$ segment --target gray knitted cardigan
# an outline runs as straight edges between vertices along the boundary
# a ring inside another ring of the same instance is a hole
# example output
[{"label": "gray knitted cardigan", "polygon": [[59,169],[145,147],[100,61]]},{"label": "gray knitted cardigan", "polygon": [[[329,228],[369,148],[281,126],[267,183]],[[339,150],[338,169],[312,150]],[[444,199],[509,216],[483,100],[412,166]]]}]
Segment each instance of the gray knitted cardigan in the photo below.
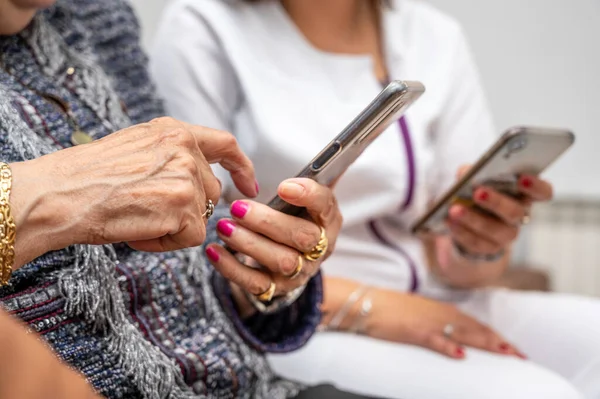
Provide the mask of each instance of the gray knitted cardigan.
[{"label": "gray knitted cardigan", "polygon": [[[257,316],[243,321],[237,316],[227,284],[204,260],[201,248],[162,254],[141,253],[120,244],[103,246],[78,245],[44,255],[14,272],[10,286],[0,289],[0,303],[5,309],[25,322],[44,339],[64,361],[82,372],[100,393],[110,398],[282,398],[292,396],[298,391],[298,385],[275,377],[263,356],[263,352],[283,352],[297,349],[311,336],[320,318],[318,306],[323,296],[320,275],[313,279],[300,299],[292,306],[273,316]],[[162,115],[163,109],[146,72],[146,59],[138,44],[138,25],[131,9],[124,0],[59,0],[55,6],[37,15],[31,26],[18,35],[0,38],[0,159],[7,163],[33,158],[70,146],[71,125],[65,115],[49,98],[53,96],[68,103],[77,122],[83,130],[98,138],[124,127]],[[66,73],[72,67],[76,73]]]}]

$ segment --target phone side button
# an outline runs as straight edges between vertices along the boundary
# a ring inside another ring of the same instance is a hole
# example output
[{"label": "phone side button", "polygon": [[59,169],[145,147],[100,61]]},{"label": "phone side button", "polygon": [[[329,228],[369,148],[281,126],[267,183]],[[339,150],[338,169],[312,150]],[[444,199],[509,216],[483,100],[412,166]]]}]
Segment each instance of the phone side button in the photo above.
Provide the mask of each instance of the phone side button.
[{"label": "phone side button", "polygon": [[339,142],[334,142],[320,154],[316,160],[312,162],[311,169],[314,171],[318,171],[320,170],[331,161],[336,154],[341,150],[341,146]]}]

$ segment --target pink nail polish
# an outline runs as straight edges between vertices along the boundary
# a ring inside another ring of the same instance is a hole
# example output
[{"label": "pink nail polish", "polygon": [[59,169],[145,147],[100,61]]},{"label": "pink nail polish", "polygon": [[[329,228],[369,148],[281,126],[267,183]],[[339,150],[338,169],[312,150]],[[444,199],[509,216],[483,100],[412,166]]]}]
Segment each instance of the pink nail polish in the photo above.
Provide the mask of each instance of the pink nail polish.
[{"label": "pink nail polish", "polygon": [[247,212],[249,208],[249,206],[246,202],[237,200],[233,203],[231,207],[231,213],[235,218],[242,219],[245,215]]},{"label": "pink nail polish", "polygon": [[231,221],[226,219],[221,219],[217,224],[217,230],[222,234],[227,237],[231,236],[235,228],[235,224]]},{"label": "pink nail polish", "polygon": [[208,247],[205,252],[206,252],[207,257],[213,262],[218,262],[220,257],[219,253],[214,248],[210,247]]},{"label": "pink nail polish", "polygon": [[463,348],[460,347],[456,349],[456,356],[460,358],[464,358],[465,356],[465,352]]}]

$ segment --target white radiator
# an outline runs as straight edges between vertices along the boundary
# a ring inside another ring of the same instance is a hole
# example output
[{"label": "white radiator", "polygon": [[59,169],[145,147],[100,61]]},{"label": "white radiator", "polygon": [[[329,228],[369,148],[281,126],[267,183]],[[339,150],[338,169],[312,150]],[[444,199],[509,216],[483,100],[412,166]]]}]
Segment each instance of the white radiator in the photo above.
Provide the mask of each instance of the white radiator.
[{"label": "white radiator", "polygon": [[536,205],[533,212],[531,223],[526,229],[524,240],[524,256],[527,264],[548,271],[551,279],[552,291],[574,293],[586,295],[600,296],[600,202],[568,201],[556,201],[550,204]]}]

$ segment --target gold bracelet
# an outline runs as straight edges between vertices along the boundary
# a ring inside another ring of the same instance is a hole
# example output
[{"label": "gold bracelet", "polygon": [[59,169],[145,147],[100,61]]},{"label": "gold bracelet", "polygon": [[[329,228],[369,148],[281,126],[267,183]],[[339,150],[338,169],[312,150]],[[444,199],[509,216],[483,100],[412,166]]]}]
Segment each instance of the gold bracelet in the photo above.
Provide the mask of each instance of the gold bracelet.
[{"label": "gold bracelet", "polygon": [[14,247],[16,235],[16,227],[11,213],[11,209],[9,201],[12,185],[12,172],[8,163],[0,163],[0,286],[7,285],[11,276],[15,257]]}]

